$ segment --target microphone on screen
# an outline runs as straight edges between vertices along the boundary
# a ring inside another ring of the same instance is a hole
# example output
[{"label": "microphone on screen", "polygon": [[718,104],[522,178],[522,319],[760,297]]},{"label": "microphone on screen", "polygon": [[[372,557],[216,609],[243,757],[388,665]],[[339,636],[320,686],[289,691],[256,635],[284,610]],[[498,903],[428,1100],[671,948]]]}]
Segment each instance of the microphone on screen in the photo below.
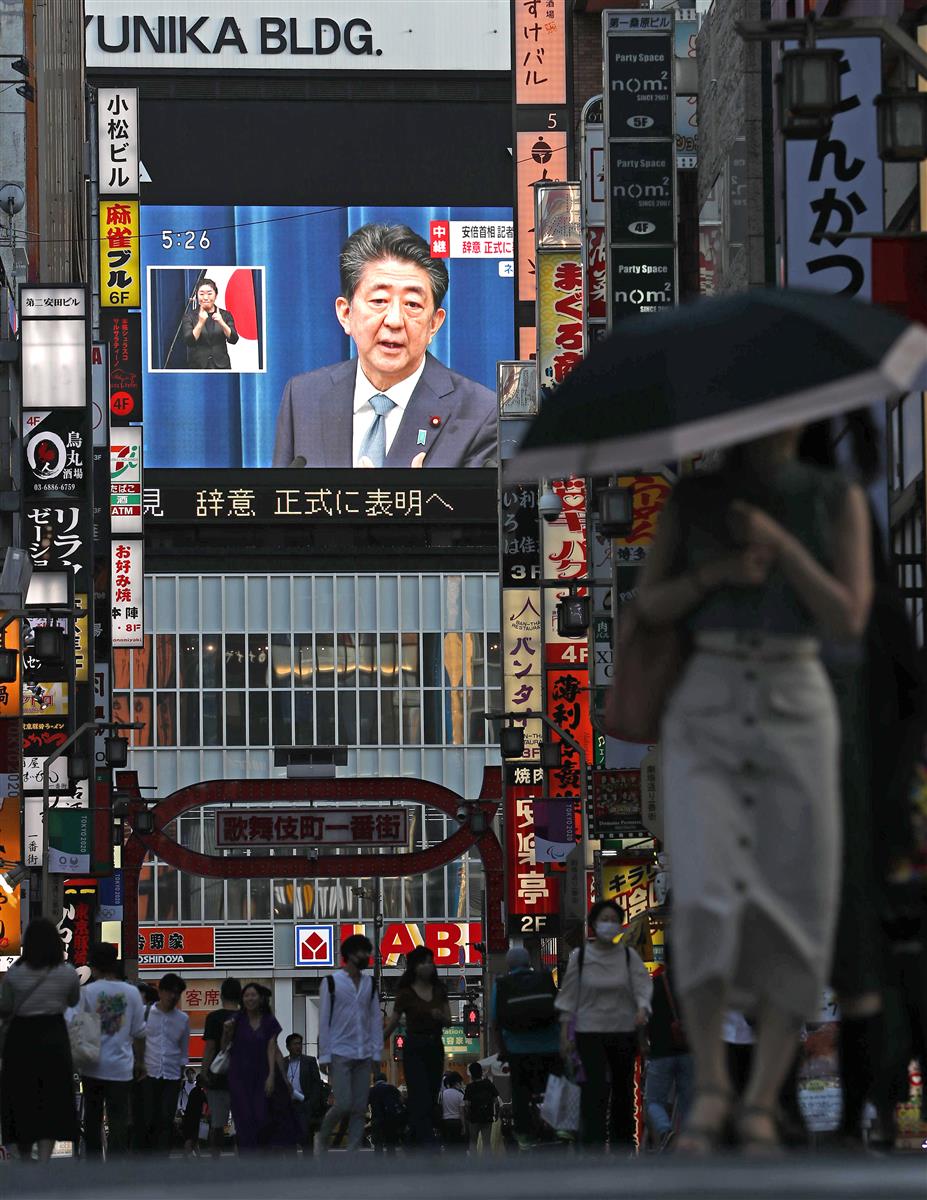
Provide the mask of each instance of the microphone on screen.
[{"label": "microphone on screen", "polygon": [[305,456],[297,454],[289,465],[290,468],[305,468],[307,465],[307,460]]}]

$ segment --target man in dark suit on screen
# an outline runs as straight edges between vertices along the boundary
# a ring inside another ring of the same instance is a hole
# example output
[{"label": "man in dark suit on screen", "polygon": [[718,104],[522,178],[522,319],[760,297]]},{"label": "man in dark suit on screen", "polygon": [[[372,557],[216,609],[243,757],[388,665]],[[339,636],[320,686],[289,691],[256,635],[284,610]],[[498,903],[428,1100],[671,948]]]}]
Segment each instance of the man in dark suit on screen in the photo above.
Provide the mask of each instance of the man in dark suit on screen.
[{"label": "man in dark suit on screen", "polygon": [[497,452],[496,397],[489,389],[446,368],[426,349],[446,318],[442,303],[448,287],[448,273],[443,261],[431,257],[427,242],[405,225],[367,224],[347,238],[340,255],[341,294],[334,303],[339,324],[355,343],[357,358],[296,376],[287,382],[278,414],[273,465],[320,467],[461,467],[493,465]]}]

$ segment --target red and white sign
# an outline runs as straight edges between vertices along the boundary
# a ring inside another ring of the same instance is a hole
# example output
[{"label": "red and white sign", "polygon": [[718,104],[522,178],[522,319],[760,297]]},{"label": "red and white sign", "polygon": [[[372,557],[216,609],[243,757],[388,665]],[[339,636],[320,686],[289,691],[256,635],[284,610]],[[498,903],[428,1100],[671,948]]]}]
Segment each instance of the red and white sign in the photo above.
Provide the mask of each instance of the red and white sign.
[{"label": "red and white sign", "polygon": [[142,534],[142,430],[140,426],[117,428],[111,431],[110,450],[110,517],[112,531],[117,534]]},{"label": "red and white sign", "polygon": [[295,966],[329,966],[335,966],[334,926],[330,924],[322,925],[311,925],[297,924],[295,928]]},{"label": "red and white sign", "polygon": [[543,867],[536,859],[534,800],[544,792],[544,770],[533,766],[512,767],[514,783],[506,785],[506,871],[507,889],[506,904],[509,933],[557,933],[550,919],[559,912],[559,882],[545,873]]},{"label": "red and white sign", "polygon": [[147,927],[139,929],[138,942],[138,953],[139,969],[164,973],[172,969],[196,967],[206,969],[215,968],[214,928],[210,926],[179,926],[175,927]]},{"label": "red and white sign", "polygon": [[140,648],[144,645],[143,624],[143,539],[113,539],[111,559],[112,598],[111,619],[111,643],[114,648]]},{"label": "red and white sign", "polygon": [[512,258],[514,253],[514,224],[510,221],[493,222],[443,221],[430,221],[430,252],[434,258]]},{"label": "red and white sign", "polygon": [[399,807],[382,808],[276,809],[234,809],[215,812],[216,847],[227,848],[245,846],[278,847],[306,845],[343,846],[403,846],[408,840],[407,810]]},{"label": "red and white sign", "polygon": [[[424,924],[412,923],[395,923],[385,925],[380,948],[383,967],[397,967],[402,957],[423,944],[432,951],[436,965],[443,968],[464,965],[479,965],[483,959],[475,945],[482,940],[482,928],[479,922],[429,922]],[[353,934],[359,933],[369,937],[371,930],[363,924],[347,924],[340,927],[340,943]]]},{"label": "red and white sign", "polygon": [[[565,582],[586,577],[588,569],[586,530],[586,502],[585,479],[572,477],[565,480],[551,481],[552,490],[560,497],[563,506],[561,514],[552,522],[545,522],[542,531],[542,575],[545,580],[559,579]],[[544,634],[546,661],[549,666],[564,663],[578,665],[586,663],[588,643],[585,635],[578,638],[564,638],[557,634],[557,605],[560,599],[571,594],[567,586],[562,589],[548,588],[544,590]],[[587,595],[587,588],[576,588],[576,595]]]}]

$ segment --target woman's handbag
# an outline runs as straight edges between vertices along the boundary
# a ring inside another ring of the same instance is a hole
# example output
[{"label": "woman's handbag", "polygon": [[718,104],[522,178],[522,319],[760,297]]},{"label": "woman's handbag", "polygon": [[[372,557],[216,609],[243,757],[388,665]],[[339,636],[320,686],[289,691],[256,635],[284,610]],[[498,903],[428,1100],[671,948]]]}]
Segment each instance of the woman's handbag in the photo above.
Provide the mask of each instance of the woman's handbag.
[{"label": "woman's handbag", "polygon": [[636,603],[623,605],[619,620],[613,683],[607,696],[603,724],[605,732],[620,741],[652,744],[658,740],[663,713],[670,695],[682,672],[686,657],[685,637],[674,625],[650,626],[641,619]]},{"label": "woman's handbag", "polygon": [[212,1060],[209,1067],[208,1074],[214,1076],[223,1076],[227,1074],[230,1066],[231,1056],[230,1047],[218,1052]]},{"label": "woman's handbag", "polygon": [[86,1011],[78,1011],[72,1019],[68,1027],[68,1034],[71,1048],[72,1062],[75,1073],[81,1073],[99,1061],[101,1049],[101,1019],[97,1013]]},{"label": "woman's handbag", "polygon": [[539,1111],[539,1116],[555,1131],[577,1132],[580,1124],[580,1108],[581,1088],[566,1077],[550,1074],[543,1099]]},{"label": "woman's handbag", "polygon": [[[3,998],[3,1007],[9,1007],[9,1014],[0,1023],[0,1059],[2,1059],[7,1034],[10,1026],[17,1013],[22,1006],[38,989],[51,972],[48,968],[45,974],[33,984],[31,988],[24,994],[17,1004],[12,997],[12,987],[5,979],[0,992]],[[8,1003],[6,997],[10,998]]]}]

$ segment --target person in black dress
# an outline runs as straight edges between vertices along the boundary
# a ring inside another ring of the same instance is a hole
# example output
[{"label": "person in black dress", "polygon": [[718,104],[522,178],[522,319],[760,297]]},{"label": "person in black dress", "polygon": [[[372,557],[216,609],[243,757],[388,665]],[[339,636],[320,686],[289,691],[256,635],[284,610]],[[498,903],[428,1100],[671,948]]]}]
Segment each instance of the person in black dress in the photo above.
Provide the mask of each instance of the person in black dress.
[{"label": "person in black dress", "polygon": [[406,968],[400,980],[395,999],[393,1011],[386,1024],[385,1035],[387,1039],[405,1017],[406,1031],[403,1058],[408,1094],[407,1103],[411,1139],[416,1145],[433,1146],[437,1144],[434,1121],[445,1057],[442,1035],[444,1027],[451,1023],[447,989],[438,978],[432,951],[422,946],[411,951],[406,959]]},{"label": "person in black dress", "polygon": [[73,1141],[77,1134],[72,1060],[68,1033],[63,1013],[80,1002],[80,980],[74,968],[64,960],[64,947],[54,923],[40,917],[30,923],[25,933],[22,958],[9,970],[0,989],[0,1017],[11,1018],[6,1034],[0,1078],[0,1110],[3,1144],[16,1144],[21,1160],[30,1160],[36,1142],[40,1161],[49,1160],[56,1141]]},{"label": "person in black dress", "polygon": [[197,286],[195,311],[186,310],[182,324],[184,341],[187,347],[187,368],[193,370],[232,369],[227,346],[236,344],[239,339],[232,313],[216,306],[218,287],[211,279],[203,278]]}]

